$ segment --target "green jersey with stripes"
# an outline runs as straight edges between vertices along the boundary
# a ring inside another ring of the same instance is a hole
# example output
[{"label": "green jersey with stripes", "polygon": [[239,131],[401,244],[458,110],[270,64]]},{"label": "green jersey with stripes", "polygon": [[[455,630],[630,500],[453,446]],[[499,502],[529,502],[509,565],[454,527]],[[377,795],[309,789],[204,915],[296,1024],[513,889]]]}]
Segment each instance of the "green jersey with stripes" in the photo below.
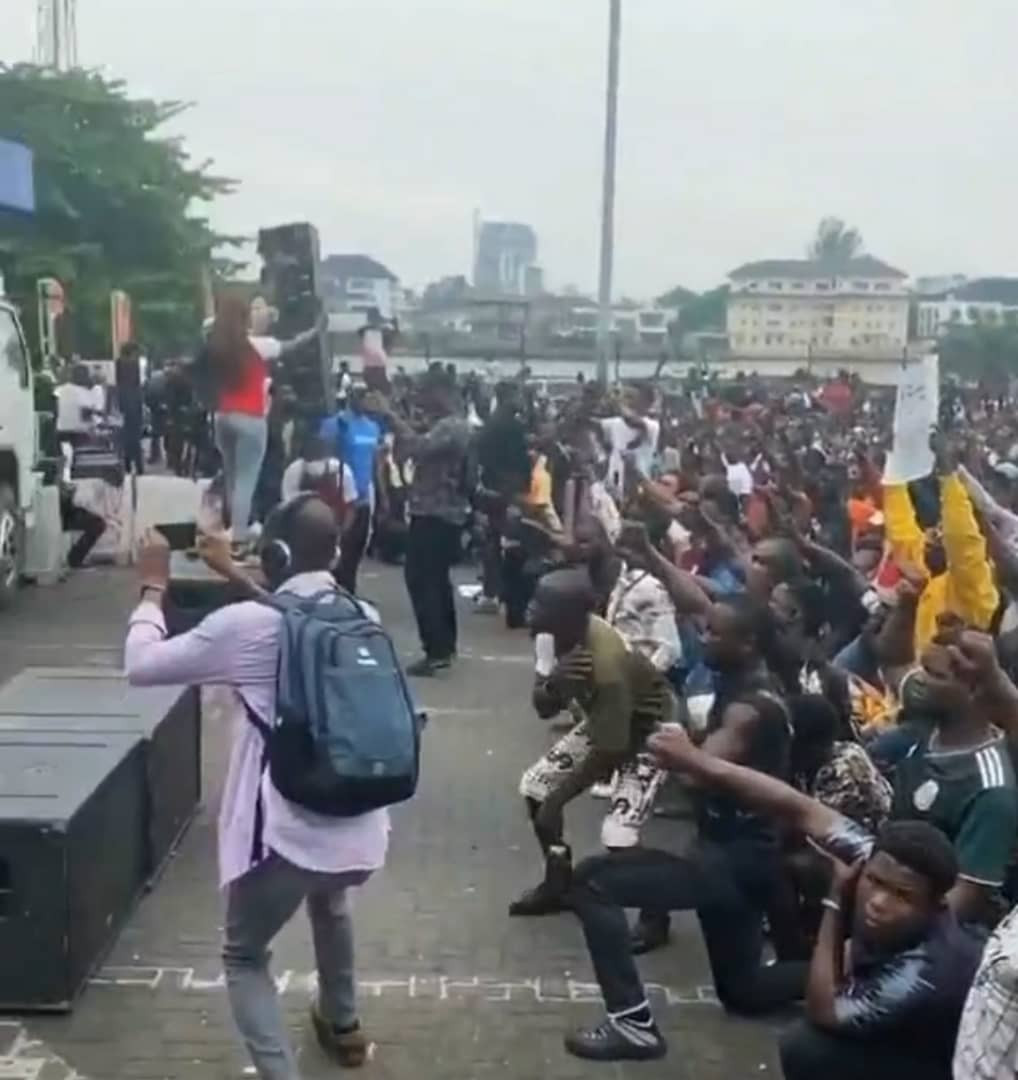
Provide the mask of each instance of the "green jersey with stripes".
[{"label": "green jersey with stripes", "polygon": [[960,876],[976,883],[991,886],[1001,886],[1012,857],[1018,832],[1018,787],[1006,739],[999,734],[978,746],[957,750],[940,750],[935,730],[916,746],[896,770],[892,818],[927,821],[945,833],[955,845]]}]

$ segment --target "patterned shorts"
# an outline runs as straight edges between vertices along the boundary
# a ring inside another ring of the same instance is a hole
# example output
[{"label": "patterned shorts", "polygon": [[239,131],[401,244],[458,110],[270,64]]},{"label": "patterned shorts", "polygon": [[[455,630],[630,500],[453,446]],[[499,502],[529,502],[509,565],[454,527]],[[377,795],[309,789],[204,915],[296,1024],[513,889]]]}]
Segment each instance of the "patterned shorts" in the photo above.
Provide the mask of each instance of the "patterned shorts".
[{"label": "patterned shorts", "polygon": [[[613,776],[609,808],[602,824],[601,839],[605,847],[620,848],[635,846],[639,840],[640,829],[650,815],[657,792],[667,774],[658,768],[649,755],[641,753],[623,764]],[[536,762],[523,773],[519,789],[522,796],[541,803],[557,786],[563,776],[574,771],[590,754],[593,746],[586,729],[586,721],[581,721],[559,740]]]}]

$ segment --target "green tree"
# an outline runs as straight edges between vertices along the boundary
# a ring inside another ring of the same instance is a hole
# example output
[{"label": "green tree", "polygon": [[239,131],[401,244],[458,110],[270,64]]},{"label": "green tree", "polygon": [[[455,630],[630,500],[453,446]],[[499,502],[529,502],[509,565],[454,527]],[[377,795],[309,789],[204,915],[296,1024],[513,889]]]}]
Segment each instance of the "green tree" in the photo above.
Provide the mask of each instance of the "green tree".
[{"label": "green tree", "polygon": [[946,373],[956,374],[964,380],[973,382],[982,381],[994,386],[1005,386],[1009,379],[1018,377],[1018,326],[981,324],[972,326],[956,325],[950,326],[940,345],[941,368]]},{"label": "green tree", "polygon": [[861,253],[863,248],[863,239],[859,230],[853,227],[848,227],[844,221],[836,217],[829,216],[822,219],[817,228],[816,233],[808,248],[808,254],[811,259],[833,263],[844,262]]},{"label": "green tree", "polygon": [[679,311],[678,328],[681,334],[703,331],[724,331],[726,324],[729,285],[723,285],[706,292],[685,304]]},{"label": "green tree", "polygon": [[657,297],[656,301],[661,307],[670,308],[681,308],[697,299],[699,294],[680,285],[678,285]]},{"label": "green tree", "polygon": [[[204,204],[233,189],[233,182],[210,173],[208,163],[192,164],[180,139],[156,136],[157,130],[188,107],[182,103],[130,98],[124,85],[93,72],[56,73],[28,65],[0,66],[0,135],[28,145],[34,153],[37,212],[31,216],[0,215],[0,260],[10,291],[27,312],[34,312],[34,283],[40,276],[53,276],[64,284],[69,309],[64,345],[90,357],[110,355],[109,291],[122,288],[132,299],[136,337],[156,356],[193,344],[203,311],[204,286],[209,277],[232,272],[234,265],[215,257],[217,249],[236,240],[215,233],[201,212]],[[34,318],[25,318],[27,332],[34,333]]]}]

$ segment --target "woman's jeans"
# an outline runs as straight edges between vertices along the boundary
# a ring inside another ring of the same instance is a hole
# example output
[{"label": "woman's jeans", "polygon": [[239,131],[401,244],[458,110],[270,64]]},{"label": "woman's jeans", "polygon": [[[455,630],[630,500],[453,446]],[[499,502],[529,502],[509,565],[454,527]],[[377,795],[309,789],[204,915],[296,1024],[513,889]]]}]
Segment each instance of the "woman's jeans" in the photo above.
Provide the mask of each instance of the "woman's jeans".
[{"label": "woman's jeans", "polygon": [[267,444],[267,424],[265,418],[237,412],[216,414],[215,423],[216,439],[222,458],[226,510],[235,541],[247,540],[253,500]]}]

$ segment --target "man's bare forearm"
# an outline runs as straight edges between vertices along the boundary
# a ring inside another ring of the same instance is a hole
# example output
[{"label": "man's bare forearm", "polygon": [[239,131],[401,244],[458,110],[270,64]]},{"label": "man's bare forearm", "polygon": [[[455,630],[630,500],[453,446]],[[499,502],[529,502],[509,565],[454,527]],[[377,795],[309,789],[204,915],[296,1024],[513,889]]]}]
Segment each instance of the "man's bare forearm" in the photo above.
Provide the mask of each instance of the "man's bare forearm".
[{"label": "man's bare forearm", "polygon": [[683,759],[672,766],[678,771],[690,775],[704,787],[723,791],[749,807],[783,822],[799,832],[819,840],[826,839],[843,819],[835,812],[783,782],[756,770],[735,764],[706,751],[694,748],[684,754]]},{"label": "man's bare forearm", "polygon": [[833,905],[839,902],[831,900],[825,907],[810,965],[806,993],[806,1012],[811,1022],[822,1027],[831,1027],[836,1021],[835,1004],[842,977],[842,966],[844,943],[844,917],[841,909],[835,910]]},{"label": "man's bare forearm", "polygon": [[712,605],[711,597],[702,589],[694,576],[678,568],[660,553],[651,550],[648,569],[665,587],[679,614],[703,615]]}]

